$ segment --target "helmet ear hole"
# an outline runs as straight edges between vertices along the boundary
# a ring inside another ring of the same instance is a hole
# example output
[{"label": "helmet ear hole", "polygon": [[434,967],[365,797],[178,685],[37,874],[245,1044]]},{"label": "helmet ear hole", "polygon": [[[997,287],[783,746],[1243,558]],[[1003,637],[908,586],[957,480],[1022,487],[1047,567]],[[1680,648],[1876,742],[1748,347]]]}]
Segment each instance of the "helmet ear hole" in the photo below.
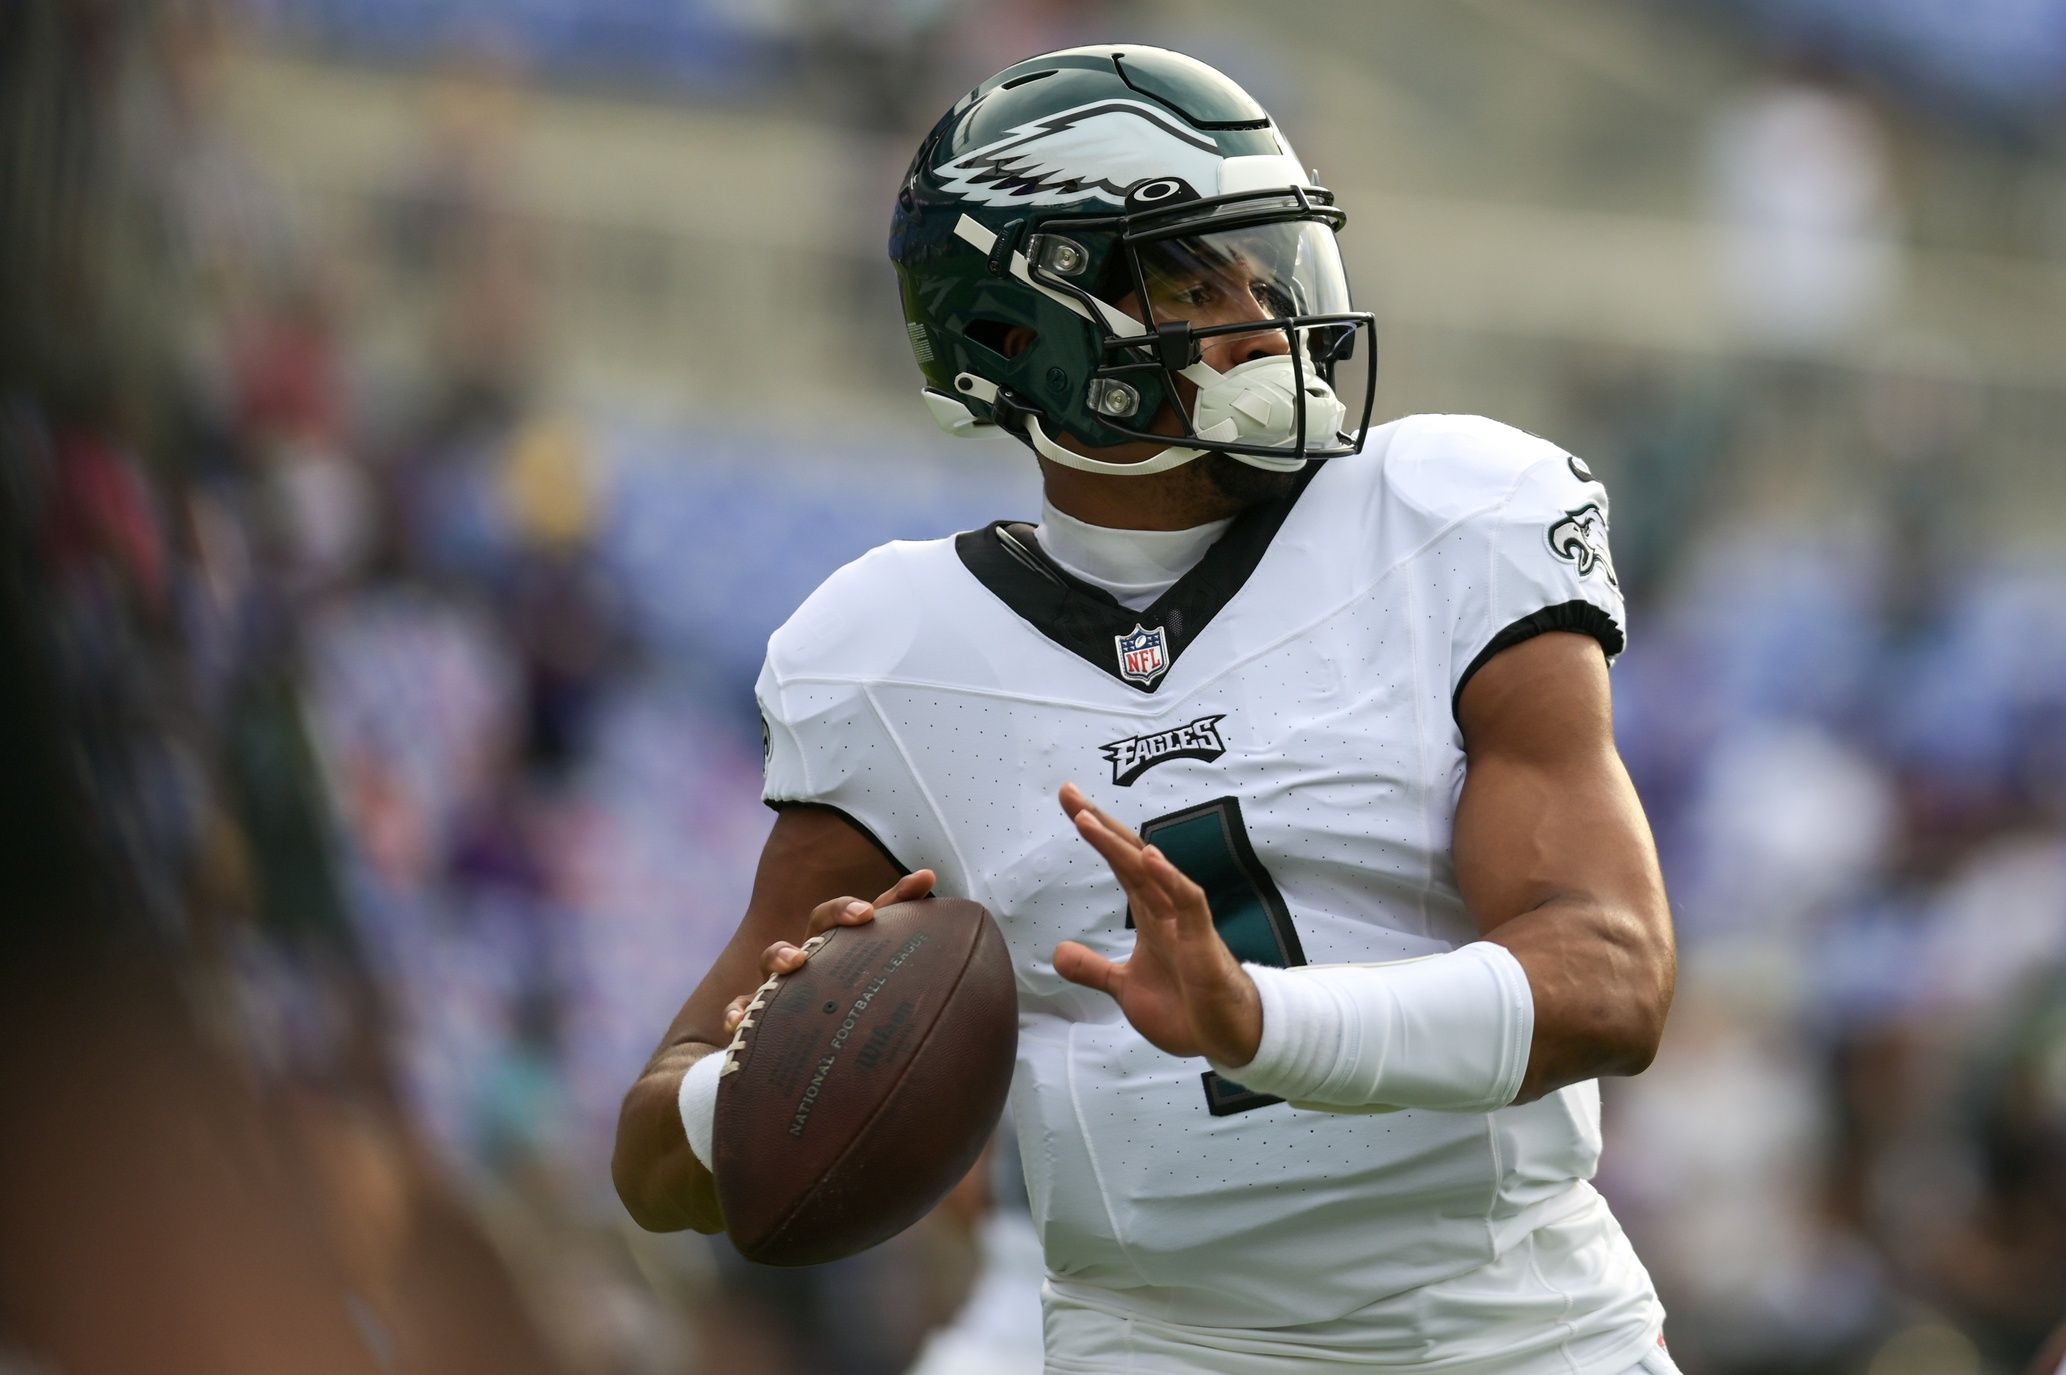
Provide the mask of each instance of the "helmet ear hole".
[{"label": "helmet ear hole", "polygon": [[970,322],[962,331],[965,339],[1006,361],[1016,358],[1030,348],[1037,341],[1038,335],[1031,327],[996,319],[986,318]]}]

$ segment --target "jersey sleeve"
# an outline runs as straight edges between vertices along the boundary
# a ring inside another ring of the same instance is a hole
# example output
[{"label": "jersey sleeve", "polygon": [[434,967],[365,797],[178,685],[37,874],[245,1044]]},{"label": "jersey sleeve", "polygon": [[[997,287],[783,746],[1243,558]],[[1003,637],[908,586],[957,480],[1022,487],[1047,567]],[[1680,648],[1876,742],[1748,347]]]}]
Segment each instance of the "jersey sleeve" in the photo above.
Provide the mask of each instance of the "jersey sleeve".
[{"label": "jersey sleeve", "polygon": [[869,693],[868,684],[881,671],[881,648],[896,638],[862,608],[879,599],[862,579],[845,570],[817,592],[771,639],[755,691],[763,732],[763,801],[774,810],[811,805],[838,811],[900,869],[926,862],[937,846],[928,810],[902,750]]},{"label": "jersey sleeve", "polygon": [[1609,496],[1584,462],[1548,441],[1480,416],[1423,416],[1404,421],[1390,445],[1388,486],[1399,521],[1382,527],[1398,547],[1417,548],[1417,595],[1425,599],[1423,622],[1431,636],[1421,646],[1453,712],[1469,680],[1500,651],[1547,631],[1576,631],[1597,640],[1610,661],[1626,647],[1626,612],[1609,547]]},{"label": "jersey sleeve", "polygon": [[763,758],[762,799],[773,809],[819,800],[812,793],[803,748],[783,694],[771,656],[763,664],[754,692],[761,719]]},{"label": "jersey sleeve", "polygon": [[1451,586],[1454,618],[1450,655],[1452,713],[1470,679],[1497,653],[1544,632],[1571,631],[1594,637],[1610,662],[1626,647],[1626,612],[1609,545],[1609,500],[1605,490],[1582,461],[1558,450],[1527,463],[1502,499],[1478,515],[1464,520],[1456,531],[1456,578]]}]

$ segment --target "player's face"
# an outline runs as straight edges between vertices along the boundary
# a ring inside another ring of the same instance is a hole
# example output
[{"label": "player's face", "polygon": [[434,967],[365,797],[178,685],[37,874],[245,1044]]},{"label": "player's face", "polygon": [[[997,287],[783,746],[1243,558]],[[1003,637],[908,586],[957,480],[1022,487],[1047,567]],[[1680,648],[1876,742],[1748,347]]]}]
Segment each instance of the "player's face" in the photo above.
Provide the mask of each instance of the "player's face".
[{"label": "player's face", "polygon": [[[1114,304],[1151,328],[1179,321],[1199,330],[1245,324],[1259,325],[1291,313],[1290,303],[1273,275],[1243,243],[1208,240],[1172,240],[1146,246],[1140,256],[1147,292],[1145,310],[1138,289],[1121,296]],[[1202,361],[1221,373],[1257,358],[1288,354],[1291,341],[1281,329],[1266,328],[1212,335],[1200,340]]]},{"label": "player's face", "polygon": [[[1111,271],[1101,298],[1151,329],[1178,322],[1199,330],[1234,327],[1199,339],[1199,360],[1221,373],[1262,357],[1289,355],[1293,341],[1281,321],[1299,314],[1345,313],[1351,307],[1332,229],[1309,221],[1284,221],[1260,226],[1199,232],[1136,244],[1139,276],[1124,266]],[[1181,470],[1176,480],[1203,483],[1235,508],[1283,494],[1292,477],[1256,468],[1224,454],[1210,454]],[[1142,461],[1161,453],[1165,446],[1151,440],[1086,450],[1111,463]],[[1166,403],[1142,428],[1178,441],[1188,432],[1176,409]],[[1195,406],[1198,388],[1189,377],[1176,377],[1177,399],[1187,411]],[[1058,441],[1073,449],[1080,446],[1064,435]],[[1316,350],[1306,346],[1308,365]]]},{"label": "player's face", "polygon": [[1290,221],[1252,227],[1205,232],[1144,242],[1136,247],[1140,278],[1122,273],[1107,296],[1111,303],[1152,329],[1179,322],[1198,330],[1229,329],[1198,340],[1203,362],[1222,372],[1257,358],[1290,353],[1292,339],[1279,322],[1297,314],[1345,312],[1349,306],[1332,231],[1316,222]]}]

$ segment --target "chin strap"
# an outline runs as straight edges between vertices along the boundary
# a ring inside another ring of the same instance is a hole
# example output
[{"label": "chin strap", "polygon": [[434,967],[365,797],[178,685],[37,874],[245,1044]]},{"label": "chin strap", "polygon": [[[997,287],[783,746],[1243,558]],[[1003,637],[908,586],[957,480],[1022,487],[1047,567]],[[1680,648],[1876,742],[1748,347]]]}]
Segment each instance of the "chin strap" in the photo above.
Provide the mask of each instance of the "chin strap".
[{"label": "chin strap", "polygon": [[1098,459],[1064,448],[1046,433],[1037,414],[1027,412],[1022,417],[1033,447],[1038,454],[1060,465],[1086,472],[1124,476],[1143,476],[1170,470],[1202,456],[1207,450],[1174,446],[1166,448],[1143,460],[1132,462],[1117,462]]},{"label": "chin strap", "polygon": [[[1201,456],[1206,450],[1171,446],[1139,462],[1115,462],[1098,459],[1062,447],[1045,430],[1037,412],[1019,412],[1032,446],[1039,455],[1059,464],[1082,471],[1118,475],[1148,475],[1169,470]],[[978,420],[962,399],[926,388],[922,397],[945,433],[961,438],[976,437],[997,432],[994,422]],[[995,406],[999,390],[995,384],[964,372],[956,380],[963,395]]]}]

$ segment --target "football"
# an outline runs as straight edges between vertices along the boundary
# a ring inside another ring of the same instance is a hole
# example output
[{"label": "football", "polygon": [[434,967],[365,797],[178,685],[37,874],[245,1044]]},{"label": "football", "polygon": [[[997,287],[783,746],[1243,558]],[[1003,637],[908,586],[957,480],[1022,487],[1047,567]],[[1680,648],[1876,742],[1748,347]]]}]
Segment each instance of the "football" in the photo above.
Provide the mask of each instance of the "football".
[{"label": "football", "polygon": [[718,1095],[713,1170],[729,1237],[742,1255],[758,1263],[787,1266],[822,1263],[855,1254],[890,1238],[926,1214],[973,1166],[1001,1113],[1014,1068],[1018,1021],[1014,976],[1003,937],[988,912],[976,902],[929,897],[881,908],[870,923],[832,929],[806,943],[813,955],[802,969],[763,984],[731,1043]]}]

